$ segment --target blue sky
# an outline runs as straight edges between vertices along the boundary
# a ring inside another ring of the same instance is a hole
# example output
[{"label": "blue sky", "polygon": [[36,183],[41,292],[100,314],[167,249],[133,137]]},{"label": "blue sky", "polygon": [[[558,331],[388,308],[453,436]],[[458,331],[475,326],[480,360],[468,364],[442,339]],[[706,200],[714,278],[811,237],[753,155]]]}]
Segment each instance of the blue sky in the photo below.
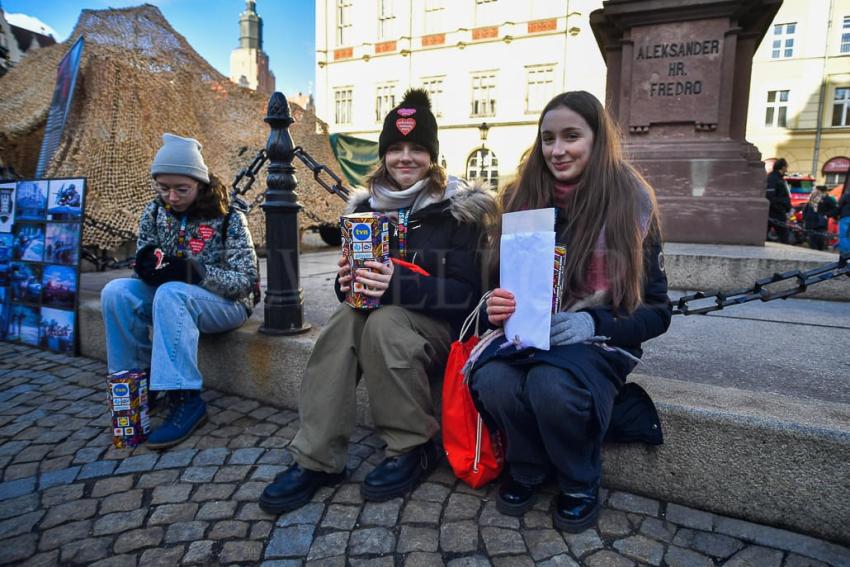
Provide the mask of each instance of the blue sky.
[{"label": "blue sky", "polygon": [[[199,54],[227,77],[229,73],[230,52],[238,46],[238,19],[245,6],[244,0],[87,0],[83,1],[59,0],[0,0],[4,12],[25,14],[37,18],[55,30],[60,41],[67,39],[76,23],[81,10],[115,8],[140,5],[146,2],[157,6],[175,30],[184,36]],[[299,92],[308,92],[314,79],[315,59],[315,2],[311,0],[257,0],[257,11],[263,19],[264,51],[269,55],[271,68],[276,77],[276,89],[287,95],[295,95]]]}]

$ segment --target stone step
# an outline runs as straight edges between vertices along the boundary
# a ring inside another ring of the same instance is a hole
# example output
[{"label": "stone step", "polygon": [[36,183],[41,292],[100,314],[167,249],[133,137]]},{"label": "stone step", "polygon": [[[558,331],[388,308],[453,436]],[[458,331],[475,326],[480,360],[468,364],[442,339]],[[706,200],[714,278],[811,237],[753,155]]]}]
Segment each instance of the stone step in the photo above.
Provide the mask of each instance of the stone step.
[{"label": "stone step", "polygon": [[[799,400],[776,394],[748,391],[637,374],[633,378],[644,386],[658,403],[665,434],[665,445],[655,448],[632,445],[607,445],[604,452],[606,485],[722,514],[805,532],[845,544],[850,543],[850,506],[850,405],[816,400]],[[260,314],[255,314],[245,326],[230,333],[203,336],[198,356],[208,387],[296,410],[301,376],[319,330],[318,325],[305,334],[283,337],[259,334]],[[89,293],[80,306],[81,354],[105,361],[105,346],[99,300]],[[361,422],[368,424],[368,403],[362,384],[358,391],[358,415]]]}]

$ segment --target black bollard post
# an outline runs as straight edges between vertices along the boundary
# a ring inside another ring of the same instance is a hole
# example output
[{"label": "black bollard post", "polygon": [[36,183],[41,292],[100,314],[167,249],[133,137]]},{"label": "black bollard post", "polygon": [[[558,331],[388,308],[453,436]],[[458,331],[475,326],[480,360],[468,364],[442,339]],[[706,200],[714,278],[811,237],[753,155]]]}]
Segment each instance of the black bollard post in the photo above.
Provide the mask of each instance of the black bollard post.
[{"label": "black bollard post", "polygon": [[263,206],[266,216],[267,283],[264,306],[264,322],[260,329],[261,333],[273,335],[285,335],[301,333],[310,329],[310,325],[303,322],[303,292],[300,287],[299,268],[299,255],[300,247],[298,213],[302,206],[297,200],[295,170],[292,164],[293,156],[293,141],[288,129],[293,122],[288,102],[281,92],[274,92],[269,101],[266,120],[271,129],[266,148],[268,163],[267,189]]}]

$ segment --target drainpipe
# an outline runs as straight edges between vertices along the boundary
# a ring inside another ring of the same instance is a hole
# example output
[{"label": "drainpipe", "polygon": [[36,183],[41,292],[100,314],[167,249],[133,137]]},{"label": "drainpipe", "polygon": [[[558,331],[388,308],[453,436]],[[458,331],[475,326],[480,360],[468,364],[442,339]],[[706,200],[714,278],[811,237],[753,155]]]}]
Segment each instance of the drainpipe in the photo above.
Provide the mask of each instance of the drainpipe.
[{"label": "drainpipe", "polygon": [[826,81],[826,73],[829,56],[829,48],[831,33],[834,0],[830,0],[825,45],[824,60],[822,70],[822,75],[818,104],[815,142],[814,146],[811,170],[811,176],[817,178],[818,175],[817,166],[819,160],[820,144],[823,126],[823,110],[827,86]]}]

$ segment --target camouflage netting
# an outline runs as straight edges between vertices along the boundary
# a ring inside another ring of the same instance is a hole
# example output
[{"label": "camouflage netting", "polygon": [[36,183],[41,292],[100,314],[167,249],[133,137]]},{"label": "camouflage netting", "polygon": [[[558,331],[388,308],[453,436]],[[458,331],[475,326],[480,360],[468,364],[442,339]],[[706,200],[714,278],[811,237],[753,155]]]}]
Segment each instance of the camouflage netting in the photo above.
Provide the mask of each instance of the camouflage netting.
[{"label": "camouflage netting", "polygon": [[[139,215],[153,195],[148,170],[164,131],[200,139],[209,169],[228,184],[266,142],[270,129],[264,121],[268,100],[253,91],[236,86],[198,55],[183,37],[175,32],[156,7],[145,5],[133,9],[83,10],[71,37],[66,42],[31,52],[0,81],[0,159],[26,177],[33,177],[59,62],[80,35],[84,37],[85,45],[72,106],[59,147],[46,172],[47,177],[86,177],[88,181],[86,215],[95,221],[84,227],[84,246],[113,251],[125,241],[114,229],[136,233]],[[296,160],[299,200],[306,206],[300,218],[302,228],[337,223],[343,204],[340,198],[325,191],[313,178],[311,172]],[[326,125],[309,112],[291,104],[294,123],[290,129],[294,142],[334,171],[341,171],[328,142]],[[256,244],[262,249],[265,244],[265,221],[262,209],[256,206],[248,217]],[[265,187],[265,169],[245,198],[250,203]]]}]

